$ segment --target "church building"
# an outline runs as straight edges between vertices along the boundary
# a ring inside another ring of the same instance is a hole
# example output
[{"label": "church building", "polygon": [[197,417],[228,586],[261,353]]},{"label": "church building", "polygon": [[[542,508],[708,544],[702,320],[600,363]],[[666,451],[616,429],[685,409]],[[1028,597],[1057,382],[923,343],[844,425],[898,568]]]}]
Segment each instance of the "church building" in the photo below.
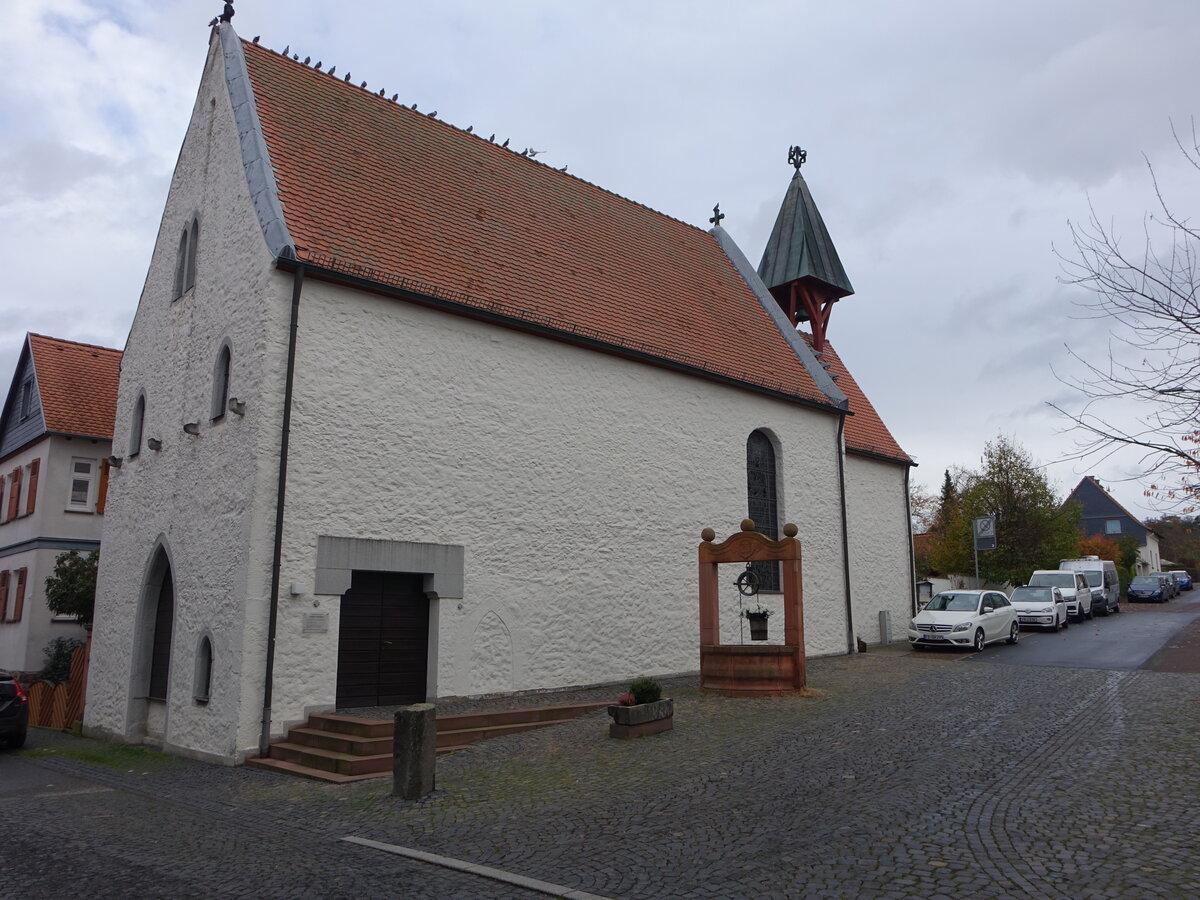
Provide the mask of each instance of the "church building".
[{"label": "church building", "polygon": [[[697,548],[705,526],[728,536],[747,515],[769,536],[795,522],[802,547],[806,648],[809,656],[855,653],[856,640],[899,639],[914,605],[907,486],[911,464],[826,338],[832,308],[853,290],[798,166],[757,270],[719,223],[703,231],[327,71],[239,38],[227,21],[212,28],[210,49],[121,368],[85,725],[89,733],[152,743],[196,757],[238,764],[314,713],[459,696],[507,694],[698,670]],[[741,603],[731,570],[721,609],[723,639],[738,642]],[[767,570],[760,602],[780,601]]]}]

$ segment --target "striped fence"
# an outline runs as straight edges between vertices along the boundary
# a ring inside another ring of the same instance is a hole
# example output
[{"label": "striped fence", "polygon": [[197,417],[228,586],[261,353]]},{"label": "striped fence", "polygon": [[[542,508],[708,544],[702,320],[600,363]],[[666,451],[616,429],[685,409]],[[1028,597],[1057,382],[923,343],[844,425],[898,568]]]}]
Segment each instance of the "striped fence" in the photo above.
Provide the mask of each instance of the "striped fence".
[{"label": "striped fence", "polygon": [[71,729],[76,721],[82,720],[86,686],[87,648],[81,645],[73,650],[68,683],[54,685],[48,682],[36,682],[28,687],[29,703],[29,724],[54,729]]}]

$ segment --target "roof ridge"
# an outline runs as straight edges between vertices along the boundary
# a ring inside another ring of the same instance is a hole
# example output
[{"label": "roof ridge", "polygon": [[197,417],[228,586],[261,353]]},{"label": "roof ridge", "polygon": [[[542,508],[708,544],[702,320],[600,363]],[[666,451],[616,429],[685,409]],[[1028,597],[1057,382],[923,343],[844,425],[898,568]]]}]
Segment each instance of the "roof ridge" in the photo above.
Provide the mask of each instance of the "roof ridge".
[{"label": "roof ridge", "polygon": [[38,338],[56,343],[105,351],[111,353],[122,354],[122,350],[101,345],[61,338],[34,332],[28,332],[29,338]]},{"label": "roof ridge", "polygon": [[394,93],[391,98],[387,97],[385,88],[375,92],[365,87],[366,82],[355,84],[349,80],[349,70],[342,79],[330,74],[337,66],[333,65],[329,70],[319,69],[298,59],[298,54],[289,55],[290,45],[286,45],[284,51],[278,51],[253,41],[246,40],[239,35],[238,39],[246,46],[250,46],[281,57],[287,61],[308,70],[331,77],[335,82],[339,82],[398,109],[404,109],[424,117],[443,126],[476,139],[483,143],[511,153],[532,163],[589,186],[621,200],[711,237],[708,230],[574,174],[567,172],[565,166],[561,168],[554,167],[522,153],[453,124],[430,113],[420,113],[415,104],[407,106],[395,99],[399,93]]}]

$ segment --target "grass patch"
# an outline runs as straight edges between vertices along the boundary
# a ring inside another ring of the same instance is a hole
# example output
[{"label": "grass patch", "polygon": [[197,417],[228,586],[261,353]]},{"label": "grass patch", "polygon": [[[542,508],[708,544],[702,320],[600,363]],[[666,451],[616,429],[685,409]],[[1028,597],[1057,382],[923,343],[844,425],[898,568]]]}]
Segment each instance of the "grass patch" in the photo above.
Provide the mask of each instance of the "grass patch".
[{"label": "grass patch", "polygon": [[72,759],[113,769],[145,771],[151,768],[160,770],[178,765],[178,761],[163,753],[141,746],[117,744],[91,744],[91,745],[50,748],[38,748],[25,751],[25,755],[34,757],[51,758],[58,757]]}]

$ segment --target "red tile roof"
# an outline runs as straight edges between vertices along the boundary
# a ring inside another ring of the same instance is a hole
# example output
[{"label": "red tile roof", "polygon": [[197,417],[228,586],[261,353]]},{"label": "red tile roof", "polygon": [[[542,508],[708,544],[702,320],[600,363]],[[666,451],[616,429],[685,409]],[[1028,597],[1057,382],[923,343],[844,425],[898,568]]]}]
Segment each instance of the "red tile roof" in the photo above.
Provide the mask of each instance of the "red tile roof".
[{"label": "red tile roof", "polygon": [[47,431],[111,440],[115,416],[120,365],[122,353],[118,350],[64,340],[31,333],[29,339],[43,414]]},{"label": "red tile roof", "polygon": [[845,432],[846,449],[880,456],[911,464],[911,459],[898,444],[831,344],[826,341],[822,359],[831,375],[837,376],[836,384],[846,394],[853,415],[847,418]]},{"label": "red tile roof", "polygon": [[461,292],[488,309],[767,387],[809,402],[830,403],[710,234],[442,122],[254,44],[243,42],[247,66],[287,225],[299,259],[389,284],[408,278],[442,291]]}]

